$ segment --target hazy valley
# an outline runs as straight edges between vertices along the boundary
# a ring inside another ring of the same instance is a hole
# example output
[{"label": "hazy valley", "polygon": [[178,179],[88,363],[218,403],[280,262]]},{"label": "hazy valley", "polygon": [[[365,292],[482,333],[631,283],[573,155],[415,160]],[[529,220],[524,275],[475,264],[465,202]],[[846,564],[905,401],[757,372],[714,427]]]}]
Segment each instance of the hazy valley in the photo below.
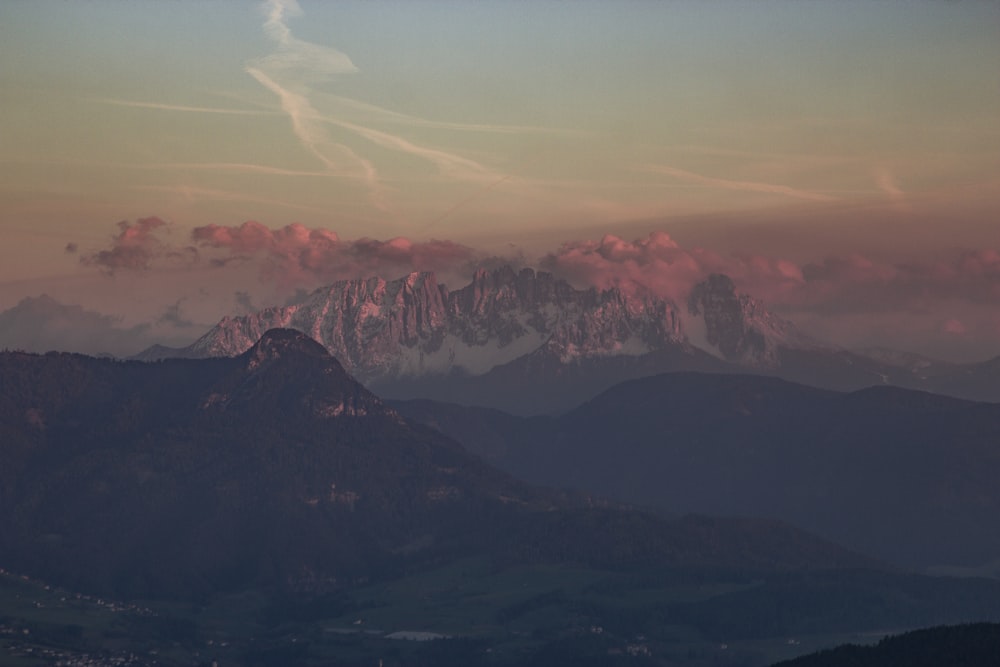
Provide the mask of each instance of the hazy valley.
[{"label": "hazy valley", "polygon": [[[0,412],[4,444],[0,480],[0,545],[7,569],[71,593],[124,601],[110,622],[103,612],[9,579],[7,627],[30,631],[8,646],[21,656],[31,646],[68,656],[99,650],[142,655],[135,664],[198,664],[212,654],[235,664],[534,664],[762,665],[843,641],[867,641],[887,631],[1000,618],[1000,583],[988,578],[927,576],[927,565],[983,566],[996,557],[993,433],[1000,425],[994,406],[885,387],[843,394],[754,375],[675,373],[628,381],[559,416],[518,417],[497,411],[424,401],[384,401],[356,382],[324,347],[298,331],[271,330],[239,356],[147,362],[10,352],[0,355]],[[442,637],[428,643],[402,641],[396,637]],[[39,604],[24,610],[25,595]]]}]

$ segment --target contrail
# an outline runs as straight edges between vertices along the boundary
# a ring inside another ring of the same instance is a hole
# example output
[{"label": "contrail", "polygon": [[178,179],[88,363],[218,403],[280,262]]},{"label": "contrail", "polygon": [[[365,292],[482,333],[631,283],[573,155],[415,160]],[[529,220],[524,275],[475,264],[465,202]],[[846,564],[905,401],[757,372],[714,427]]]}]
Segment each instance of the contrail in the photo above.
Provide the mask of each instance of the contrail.
[{"label": "contrail", "polygon": [[[307,78],[322,80],[338,75],[353,73],[358,70],[346,55],[338,50],[295,39],[285,22],[286,15],[301,15],[302,11],[295,0],[270,0],[266,5],[268,11],[264,29],[269,38],[277,44],[277,50],[271,54],[247,64],[245,71],[278,97],[282,108],[291,121],[293,132],[305,148],[333,174],[362,179],[369,186],[373,205],[382,210],[386,207],[374,165],[343,144],[333,142],[320,122],[320,116],[308,99],[309,87],[304,83]],[[292,74],[299,91],[280,84],[275,77],[284,73]],[[352,169],[343,166],[345,161],[352,163],[357,167]],[[331,149],[340,157],[339,161],[328,154]]]},{"label": "contrail", "polygon": [[198,170],[252,173],[283,176],[300,176],[330,178],[331,174],[327,171],[315,171],[295,170],[269,166],[246,163],[198,163],[164,162],[132,165],[128,168],[134,168],[150,170]]},{"label": "contrail", "polygon": [[415,155],[429,161],[434,164],[443,172],[451,175],[456,178],[474,180],[481,180],[495,174],[485,167],[474,161],[448,152],[417,145],[401,137],[377,130],[334,118],[324,118],[325,122],[341,127],[355,133],[384,148]]},{"label": "contrail", "polygon": [[748,181],[740,181],[711,177],[672,167],[659,165],[649,165],[647,170],[657,173],[661,173],[691,183],[732,190],[747,191],[775,194],[801,199],[816,201],[833,201],[834,198],[824,194],[796,189],[788,186]]},{"label": "contrail", "polygon": [[[371,162],[361,157],[350,148],[342,144],[331,141],[323,127],[317,123],[320,117],[305,95],[298,94],[281,86],[270,77],[253,67],[247,67],[246,71],[260,83],[278,96],[282,107],[292,122],[293,131],[305,148],[323,163],[325,167],[333,173],[363,179],[372,190],[373,204],[384,211],[385,206],[380,189],[376,170]],[[346,169],[322,151],[320,147],[325,143],[359,166],[361,170],[361,174]]]},{"label": "contrail", "polygon": [[328,141],[328,137],[323,128],[315,123],[318,114],[305,96],[291,91],[284,88],[263,72],[253,67],[247,67],[246,71],[262,85],[278,96],[282,108],[291,120],[293,131],[305,148],[324,164],[329,170],[340,171],[340,166],[321,152],[318,148],[318,144]]},{"label": "contrail", "polygon": [[[400,136],[320,113],[313,104],[310,83],[357,72],[357,68],[347,55],[335,49],[296,39],[286,22],[288,16],[301,15],[302,11],[295,0],[270,0],[265,4],[266,16],[264,31],[276,47],[273,53],[247,63],[245,69],[259,83],[278,97],[281,108],[291,121],[293,133],[305,149],[321,162],[331,173],[360,178],[369,185],[375,205],[385,211],[379,174],[372,162],[362,157],[351,148],[332,139],[326,126],[334,126],[366,140],[381,148],[411,155],[431,163],[441,173],[454,179],[489,184],[445,213],[444,217],[468,201],[500,184],[508,178],[471,159],[443,150],[417,144]],[[334,98],[342,104],[348,104],[399,122],[434,125],[426,121],[344,98]],[[442,124],[453,129],[484,131],[513,131],[501,126]]]},{"label": "contrail", "polygon": [[424,231],[428,230],[439,223],[470,202],[478,198],[498,186],[512,177],[512,174],[507,174],[495,181],[471,194],[454,205],[439,216],[431,221],[425,226]]},{"label": "contrail", "polygon": [[278,112],[261,110],[250,110],[219,108],[203,107],[146,102],[101,98],[97,98],[93,100],[100,103],[119,106],[185,112],[218,114],[241,115],[263,116],[278,115]]},{"label": "contrail", "polygon": [[467,123],[431,120],[397,112],[373,104],[350,98],[326,93],[325,98],[335,103],[364,112],[369,116],[375,115],[380,117],[381,121],[395,124],[468,132],[496,133],[505,134],[569,134],[574,135],[585,134],[581,131],[562,128],[550,128],[537,126]]}]

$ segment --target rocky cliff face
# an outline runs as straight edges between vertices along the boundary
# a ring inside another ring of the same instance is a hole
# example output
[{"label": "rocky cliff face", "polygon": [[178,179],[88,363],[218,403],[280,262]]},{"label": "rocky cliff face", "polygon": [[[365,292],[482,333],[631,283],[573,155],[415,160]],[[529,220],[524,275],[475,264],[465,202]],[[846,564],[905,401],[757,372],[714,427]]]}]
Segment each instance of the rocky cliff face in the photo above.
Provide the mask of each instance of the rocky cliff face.
[{"label": "rocky cliff face", "polygon": [[768,311],[761,302],[746,294],[737,293],[733,282],[727,275],[713,274],[693,288],[688,299],[688,310],[691,315],[702,318],[707,343],[724,359],[741,365],[757,368],[774,368],[780,365],[779,353],[782,348],[795,349],[810,349],[822,347],[819,343],[800,333],[793,324]]},{"label": "rocky cliff face", "polygon": [[178,356],[234,356],[248,350],[269,328],[284,327],[300,330],[321,343],[354,375],[365,382],[386,378],[462,372],[474,376],[543,348],[562,361],[622,354],[637,355],[684,342],[678,310],[674,303],[640,291],[626,292],[616,288],[579,290],[545,272],[505,267],[492,271],[478,270],[471,283],[453,292],[437,282],[433,273],[416,273],[388,282],[378,277],[344,281],[316,290],[299,304],[265,310],[246,316],[225,319]]},{"label": "rocky cliff face", "polygon": [[713,274],[691,290],[684,309],[634,284],[612,289],[577,289],[545,272],[504,268],[478,271],[469,284],[451,292],[430,273],[414,273],[391,282],[378,277],[343,281],[318,289],[299,303],[224,320],[187,348],[151,347],[135,358],[147,361],[172,357],[233,357],[249,349],[270,328],[289,328],[305,333],[338,359],[348,373],[387,398],[424,398],[495,407],[522,415],[564,411],[624,380],[666,372],[751,372],[775,375],[791,381],[843,391],[888,384],[981,401],[1000,401],[1000,362],[993,360],[977,364],[946,364],[890,351],[851,352],[811,339],[750,295],[739,293],[730,277]]}]

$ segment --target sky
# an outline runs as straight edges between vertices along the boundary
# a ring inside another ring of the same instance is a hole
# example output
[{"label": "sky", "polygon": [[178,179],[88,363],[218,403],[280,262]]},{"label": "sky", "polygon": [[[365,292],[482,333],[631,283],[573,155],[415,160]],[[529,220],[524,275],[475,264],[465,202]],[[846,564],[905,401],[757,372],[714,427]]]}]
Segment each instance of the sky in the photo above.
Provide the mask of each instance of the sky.
[{"label": "sky", "polygon": [[1000,355],[1000,2],[714,1],[447,1],[311,2],[6,0],[0,12],[0,312],[23,306],[46,324],[45,335],[23,322],[16,340],[0,331],[0,345],[22,344],[28,330],[40,344],[128,354],[152,342],[189,343],[221,317],[284,302],[301,292],[343,278],[433,270],[457,288],[477,266],[505,261],[550,270],[579,286],[642,283],[678,301],[708,273],[719,272],[809,333],[847,347],[887,346],[966,362]]}]

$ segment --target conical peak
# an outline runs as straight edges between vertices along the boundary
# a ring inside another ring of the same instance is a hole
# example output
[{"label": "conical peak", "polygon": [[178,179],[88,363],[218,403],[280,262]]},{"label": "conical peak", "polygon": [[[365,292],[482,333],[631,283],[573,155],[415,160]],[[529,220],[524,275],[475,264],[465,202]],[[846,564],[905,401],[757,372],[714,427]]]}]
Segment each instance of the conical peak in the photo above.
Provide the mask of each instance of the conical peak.
[{"label": "conical peak", "polygon": [[258,362],[267,359],[275,359],[287,354],[292,354],[323,358],[330,357],[329,352],[319,343],[301,331],[287,328],[275,328],[265,332],[258,341],[246,354]]}]

